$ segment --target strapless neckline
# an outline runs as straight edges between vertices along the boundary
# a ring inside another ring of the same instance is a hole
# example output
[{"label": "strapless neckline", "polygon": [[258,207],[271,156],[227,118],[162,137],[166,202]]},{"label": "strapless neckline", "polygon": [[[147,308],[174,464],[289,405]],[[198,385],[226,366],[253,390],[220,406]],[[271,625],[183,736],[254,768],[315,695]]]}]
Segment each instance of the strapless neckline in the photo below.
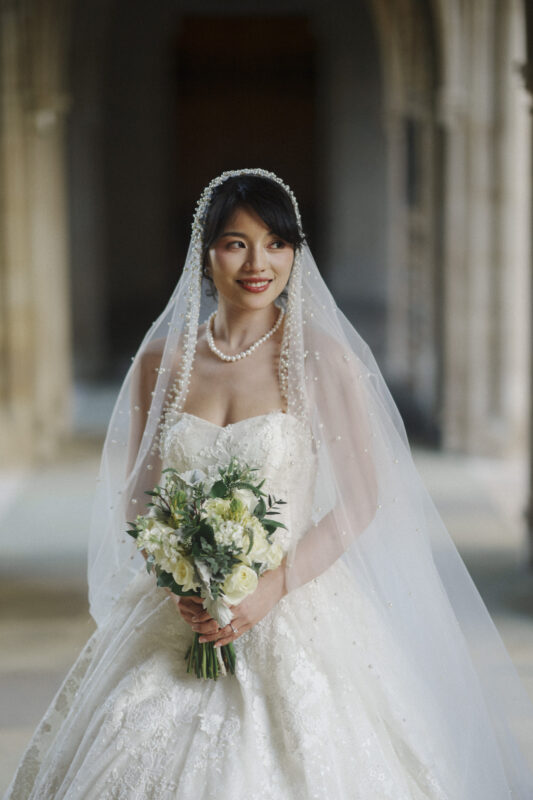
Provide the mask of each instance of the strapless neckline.
[{"label": "strapless neckline", "polygon": [[248,417],[242,419],[225,425],[220,425],[197,415],[183,411],[180,412],[180,416],[184,417],[188,417],[199,422],[219,430],[224,430],[241,425],[245,423],[273,417],[277,415],[299,421],[297,417],[280,409],[276,409],[269,412]]}]

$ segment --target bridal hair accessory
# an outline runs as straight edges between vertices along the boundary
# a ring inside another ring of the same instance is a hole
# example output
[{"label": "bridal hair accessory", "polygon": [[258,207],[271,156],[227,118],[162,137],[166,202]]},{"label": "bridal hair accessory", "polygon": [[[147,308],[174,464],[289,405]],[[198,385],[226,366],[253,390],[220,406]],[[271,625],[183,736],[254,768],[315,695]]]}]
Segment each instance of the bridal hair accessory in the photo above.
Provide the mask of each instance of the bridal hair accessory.
[{"label": "bridal hair accessory", "polygon": [[[434,755],[429,776],[420,772],[421,795],[463,798],[530,800],[533,796],[533,706],[485,606],[415,467],[401,418],[371,351],[336,304],[305,241],[297,250],[287,289],[279,372],[281,394],[286,402],[286,415],[254,420],[259,440],[281,459],[286,451],[281,421],[305,442],[305,456],[290,452],[288,458],[298,459],[303,497],[287,496],[287,527],[290,532],[285,578],[287,593],[315,579],[335,564],[340,608],[346,596],[359,598],[345,606],[346,613],[363,621],[367,627],[352,646],[361,648],[383,693],[383,702],[396,710],[404,728],[406,749],[430,734]],[[99,626],[107,620],[132,581],[144,580],[145,563],[124,531],[127,521],[142,509],[163,465],[186,456],[181,415],[192,375],[200,315],[206,320],[217,306],[202,274],[204,224],[216,188],[233,177],[251,176],[246,191],[254,192],[254,182],[264,177],[285,191],[301,224],[292,193],[272,172],[250,169],[223,173],[204,189],[194,217],[192,236],[181,276],[165,308],[147,332],[126,375],[109,423],[94,500],[89,547],[89,595],[91,612]],[[244,443],[246,424],[223,429],[202,427],[213,439],[206,448],[215,462]],[[345,631],[335,623],[324,646],[334,651]],[[328,273],[339,280],[342,271],[329,250]],[[338,231],[333,213],[326,218],[331,242]],[[343,270],[360,255],[355,251],[343,254]],[[292,513],[304,503],[307,515]],[[305,619],[312,637],[312,616]]]},{"label": "bridal hair accessory", "polygon": [[235,362],[244,358],[253,353],[258,347],[269,339],[278,329],[281,323],[284,313],[282,308],[280,308],[278,316],[274,325],[267,333],[245,350],[234,355],[226,355],[217,348],[214,342],[212,328],[217,311],[212,312],[207,321],[206,326],[206,336],[209,348],[213,354],[225,362]]}]

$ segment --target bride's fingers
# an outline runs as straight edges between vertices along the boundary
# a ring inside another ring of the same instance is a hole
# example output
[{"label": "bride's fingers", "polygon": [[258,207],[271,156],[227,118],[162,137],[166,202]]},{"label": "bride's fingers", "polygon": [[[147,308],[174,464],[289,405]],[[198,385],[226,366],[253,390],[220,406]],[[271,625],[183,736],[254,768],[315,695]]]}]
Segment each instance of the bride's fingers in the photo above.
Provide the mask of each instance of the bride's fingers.
[{"label": "bride's fingers", "polygon": [[226,644],[237,639],[238,637],[252,626],[244,622],[244,620],[240,621],[243,628],[239,627],[239,622],[234,619],[232,623],[222,628],[210,636],[201,638],[207,641],[215,642],[217,645],[222,644]]},{"label": "bride's fingers", "polygon": [[202,623],[197,622],[193,623],[192,627],[195,632],[199,633],[202,639],[208,640],[204,637],[216,636],[219,631],[219,625],[215,620],[211,619],[207,621]]},{"label": "bride's fingers", "polygon": [[202,642],[216,642],[222,637],[233,636],[235,635],[229,624],[223,628],[218,629],[218,630],[202,636],[199,641]]},{"label": "bride's fingers", "polygon": [[185,612],[180,609],[178,609],[182,618],[186,622],[191,625],[193,625],[196,623],[192,620],[194,619],[192,614],[190,613]]},{"label": "bride's fingers", "polygon": [[179,598],[179,605],[190,610],[195,612],[202,613],[204,609],[201,603],[196,602],[194,598],[188,597],[183,597],[183,596]]},{"label": "bride's fingers", "polygon": [[191,602],[191,598],[185,597],[180,597],[178,603],[181,608],[186,609],[190,612],[200,615],[206,612],[202,605],[195,602]]},{"label": "bride's fingers", "polygon": [[229,644],[237,639],[244,633],[248,631],[253,625],[244,625],[242,629],[237,629],[239,632],[235,633],[230,629],[228,634],[226,636],[226,629],[223,628],[224,634],[221,638],[217,639],[215,643],[215,647],[220,647]]},{"label": "bride's fingers", "polygon": [[201,623],[212,620],[212,618],[208,612],[204,611],[199,613],[198,610],[193,610],[190,614],[193,622]]},{"label": "bride's fingers", "polygon": [[209,613],[202,608],[198,608],[198,604],[191,604],[186,602],[186,599],[182,598],[178,604],[178,608],[182,616],[186,617],[195,622],[204,622],[212,619]]}]

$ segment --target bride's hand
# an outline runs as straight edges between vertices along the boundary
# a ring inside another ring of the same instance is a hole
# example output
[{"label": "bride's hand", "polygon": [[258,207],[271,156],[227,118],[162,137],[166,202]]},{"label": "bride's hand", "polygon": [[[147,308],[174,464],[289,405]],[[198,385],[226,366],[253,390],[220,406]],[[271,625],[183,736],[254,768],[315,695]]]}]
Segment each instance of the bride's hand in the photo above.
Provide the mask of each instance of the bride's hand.
[{"label": "bride's hand", "polygon": [[193,630],[202,633],[213,633],[219,630],[219,625],[202,606],[203,601],[202,598],[195,596],[182,596],[180,597],[167,590],[177,607],[180,614],[185,622],[191,626]]},{"label": "bride's hand", "polygon": [[[214,642],[217,647],[228,644],[250,629],[268,614],[269,612],[286,593],[285,584],[285,565],[283,564],[276,569],[268,571],[260,577],[255,591],[236,606],[230,606],[234,614],[231,624],[214,631],[208,622],[199,625],[195,623],[194,628],[201,628],[200,642]],[[216,625],[215,620],[210,621]]]}]

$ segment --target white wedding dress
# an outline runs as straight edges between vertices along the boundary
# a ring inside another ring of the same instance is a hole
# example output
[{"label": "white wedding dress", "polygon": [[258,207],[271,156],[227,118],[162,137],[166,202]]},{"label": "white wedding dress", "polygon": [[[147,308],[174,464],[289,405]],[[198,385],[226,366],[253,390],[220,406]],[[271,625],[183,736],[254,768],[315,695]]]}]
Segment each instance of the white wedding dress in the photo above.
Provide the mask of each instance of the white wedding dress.
[{"label": "white wedding dress", "polygon": [[[216,797],[263,800],[502,800],[510,796],[491,735],[480,730],[470,746],[492,768],[470,776],[468,785],[457,785],[454,768],[465,754],[455,751],[454,734],[439,723],[439,711],[409,668],[409,656],[375,615],[371,604],[357,589],[341,559],[319,577],[289,594],[256,626],[236,640],[237,674],[215,681],[188,676],[184,658],[192,633],[165,592],[143,568],[118,601],[108,623],[96,631],[75,663],[31,741],[8,793],[9,800],[211,800]],[[309,434],[303,424],[293,416],[276,411],[223,427],[183,412],[166,436],[164,465],[181,470],[224,463],[232,454],[261,467],[266,489],[289,502],[283,512],[290,515],[292,536],[300,536],[310,524],[315,467]]]}]

